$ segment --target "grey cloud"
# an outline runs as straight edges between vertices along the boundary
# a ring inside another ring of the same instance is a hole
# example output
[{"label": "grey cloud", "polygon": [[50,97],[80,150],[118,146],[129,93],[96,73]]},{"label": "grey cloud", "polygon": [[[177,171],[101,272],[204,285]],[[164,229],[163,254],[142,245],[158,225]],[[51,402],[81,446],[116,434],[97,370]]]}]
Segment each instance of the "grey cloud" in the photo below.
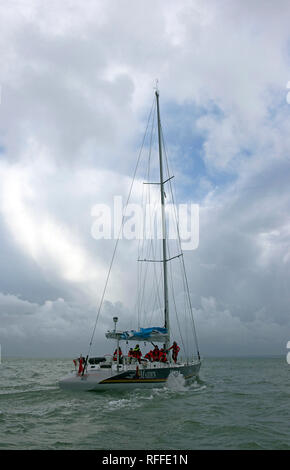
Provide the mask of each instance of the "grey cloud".
[{"label": "grey cloud", "polygon": [[[91,235],[91,208],[98,202],[111,204],[114,194],[126,195],[145,121],[152,99],[154,79],[159,78],[163,103],[199,105],[208,113],[192,125],[205,144],[199,151],[203,156],[204,171],[199,180],[182,167],[184,149],[182,144],[171,145],[180,180],[202,188],[200,245],[196,251],[186,254],[190,285],[202,351],[225,353],[260,353],[264,352],[283,353],[285,340],[289,327],[289,297],[288,290],[290,253],[289,240],[289,106],[286,101],[288,74],[287,49],[289,42],[289,2],[282,2],[279,9],[271,2],[257,2],[249,8],[249,2],[217,2],[206,5],[201,1],[186,0],[180,4],[174,1],[121,2],[49,2],[41,9],[34,0],[11,8],[3,3],[0,47],[2,60],[1,74],[2,100],[0,108],[1,182],[1,263],[0,288],[1,340],[9,354],[72,354],[84,352],[94,319],[112,249],[112,242],[94,240]],[[112,278],[98,331],[96,348],[100,353],[105,344],[102,331],[110,326],[111,316],[118,313],[125,329],[133,308],[132,293],[136,287],[136,280],[130,278],[135,260],[132,246],[124,242]],[[215,188],[212,175],[220,175],[220,187]],[[223,172],[233,177],[223,185]],[[53,229],[49,237],[45,231],[48,223]],[[27,223],[22,228],[17,219]],[[213,110],[220,109],[218,118]],[[185,144],[193,137],[188,134]]]}]

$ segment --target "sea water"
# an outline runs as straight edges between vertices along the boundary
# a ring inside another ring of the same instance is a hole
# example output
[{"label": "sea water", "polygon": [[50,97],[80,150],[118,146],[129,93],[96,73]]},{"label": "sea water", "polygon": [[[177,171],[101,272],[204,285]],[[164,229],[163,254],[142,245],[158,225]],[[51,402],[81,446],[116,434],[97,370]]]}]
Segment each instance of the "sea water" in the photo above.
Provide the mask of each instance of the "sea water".
[{"label": "sea water", "polygon": [[182,377],[172,377],[164,388],[143,390],[90,392],[68,392],[60,389],[57,382],[73,368],[72,360],[63,359],[25,359],[3,358],[0,367],[0,449],[61,449],[104,450],[109,449],[152,450],[157,449],[174,450],[217,449],[290,449],[290,418],[289,413],[290,391],[290,367],[284,358],[204,358],[199,379],[186,386]]}]

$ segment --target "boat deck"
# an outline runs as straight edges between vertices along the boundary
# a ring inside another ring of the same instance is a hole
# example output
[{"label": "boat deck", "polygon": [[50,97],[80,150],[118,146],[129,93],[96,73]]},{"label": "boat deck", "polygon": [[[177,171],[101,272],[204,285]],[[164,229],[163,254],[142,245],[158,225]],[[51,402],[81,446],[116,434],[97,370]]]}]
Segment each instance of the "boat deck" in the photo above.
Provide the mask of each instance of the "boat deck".
[{"label": "boat deck", "polygon": [[133,358],[131,362],[125,361],[117,366],[117,364],[108,362],[97,364],[88,365],[87,369],[87,373],[99,370],[106,370],[117,373],[118,372],[136,371],[137,366],[139,370],[147,370],[164,369],[168,368],[172,369],[174,368],[178,369],[181,367],[188,365],[193,365],[199,363],[199,361],[192,360],[188,362],[178,361],[177,363],[171,362],[161,362],[157,361],[153,362],[145,361],[141,361],[141,363],[134,359]]}]

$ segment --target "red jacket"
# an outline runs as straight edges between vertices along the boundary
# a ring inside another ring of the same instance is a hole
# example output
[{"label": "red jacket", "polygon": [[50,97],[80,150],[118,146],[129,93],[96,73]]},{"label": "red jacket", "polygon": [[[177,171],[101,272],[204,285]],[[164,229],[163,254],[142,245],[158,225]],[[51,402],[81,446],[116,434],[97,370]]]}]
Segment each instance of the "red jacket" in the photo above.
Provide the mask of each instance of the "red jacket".
[{"label": "red jacket", "polygon": [[168,350],[168,351],[172,349],[173,349],[174,352],[177,353],[180,351],[180,348],[177,344],[178,343],[173,344]]},{"label": "red jacket", "polygon": [[159,355],[159,361],[162,362],[166,362],[167,360],[167,358],[165,350],[161,349]]},{"label": "red jacket", "polygon": [[[113,360],[116,361],[117,361],[117,349],[116,349],[113,356]],[[122,356],[122,352],[120,347],[119,349],[119,360],[121,360]]]},{"label": "red jacket", "polygon": [[159,348],[155,348],[152,352],[153,361],[157,361],[159,360],[160,352]]}]

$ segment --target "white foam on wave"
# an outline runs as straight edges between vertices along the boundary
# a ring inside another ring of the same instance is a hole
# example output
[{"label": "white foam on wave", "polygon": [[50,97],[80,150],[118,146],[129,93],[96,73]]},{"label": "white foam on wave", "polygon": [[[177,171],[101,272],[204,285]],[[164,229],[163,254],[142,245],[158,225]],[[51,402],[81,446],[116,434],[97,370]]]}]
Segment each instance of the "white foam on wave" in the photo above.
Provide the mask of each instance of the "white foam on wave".
[{"label": "white foam on wave", "polygon": [[201,384],[196,381],[194,381],[188,388],[190,391],[199,392],[204,390],[208,387],[204,384]]},{"label": "white foam on wave", "polygon": [[174,391],[186,391],[187,389],[185,383],[186,385],[185,379],[182,374],[181,374],[177,372],[173,372],[175,373],[171,373],[168,378],[166,384],[166,388],[167,388]]},{"label": "white foam on wave", "polygon": [[111,411],[125,409],[130,409],[132,410],[144,406],[146,402],[156,399],[160,398],[161,395],[164,399],[164,395],[170,396],[173,392],[188,392],[199,392],[204,390],[207,388],[205,384],[195,381],[188,385],[183,375],[178,372],[170,373],[165,386],[161,388],[154,388],[150,390],[144,391],[136,390],[131,394],[130,398],[124,398],[112,399],[105,404],[105,409]]},{"label": "white foam on wave", "polygon": [[155,389],[147,390],[139,391],[141,390],[136,390],[132,393],[130,398],[122,398],[108,401],[106,405],[106,409],[111,411],[124,408],[133,409],[141,407],[148,401],[154,400],[160,393],[164,395],[164,389],[157,388]]},{"label": "white foam on wave", "polygon": [[141,404],[137,402],[134,398],[130,398],[132,399],[123,399],[113,400],[109,401],[106,407],[108,409],[113,410],[125,408],[129,408],[132,409],[137,408],[141,406]]}]

